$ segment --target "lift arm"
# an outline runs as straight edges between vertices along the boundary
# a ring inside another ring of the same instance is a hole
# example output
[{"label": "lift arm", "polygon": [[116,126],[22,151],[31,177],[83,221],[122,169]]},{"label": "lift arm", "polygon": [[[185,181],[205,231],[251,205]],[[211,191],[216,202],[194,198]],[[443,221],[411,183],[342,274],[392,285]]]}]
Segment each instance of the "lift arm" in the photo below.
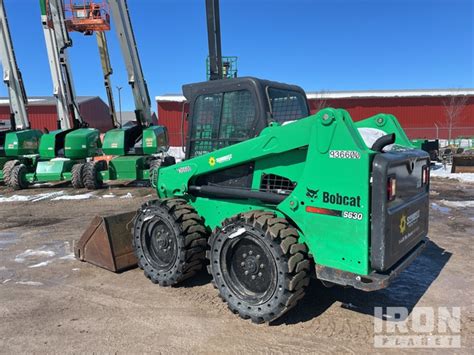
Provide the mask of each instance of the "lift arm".
[{"label": "lift arm", "polygon": [[206,14],[207,20],[208,42],[209,49],[210,71],[210,80],[214,80],[223,79],[222,63],[221,40],[220,21],[219,4],[219,0],[206,0]]},{"label": "lift arm", "polygon": [[113,125],[116,127],[120,127],[122,125],[118,122],[115,108],[115,104],[113,94],[113,89],[111,80],[110,76],[114,73],[111,65],[108,47],[106,36],[105,32],[97,31],[96,36],[104,77],[104,83],[107,95],[109,106],[109,111]]},{"label": "lift arm", "polygon": [[59,125],[62,130],[83,127],[86,125],[80,114],[77,103],[71,70],[66,49],[72,46],[72,40],[70,39],[66,25],[63,4],[62,0],[40,0],[42,15],[42,21],[47,50],[54,89],[54,95],[56,99]]},{"label": "lift arm", "polygon": [[110,0],[109,2],[114,23],[117,33],[125,63],[126,68],[128,75],[128,80],[133,92],[135,107],[135,112],[137,120],[140,126],[145,127],[152,125],[151,102],[146,82],[144,77],[133,30],[126,0]]},{"label": "lift arm", "polygon": [[22,76],[17,64],[16,58],[12,42],[6,13],[3,0],[0,0],[0,59],[3,69],[3,79],[8,88],[8,92],[10,104],[11,120],[12,130],[20,130],[29,129],[30,126],[27,114],[27,107],[28,101],[22,78]]}]

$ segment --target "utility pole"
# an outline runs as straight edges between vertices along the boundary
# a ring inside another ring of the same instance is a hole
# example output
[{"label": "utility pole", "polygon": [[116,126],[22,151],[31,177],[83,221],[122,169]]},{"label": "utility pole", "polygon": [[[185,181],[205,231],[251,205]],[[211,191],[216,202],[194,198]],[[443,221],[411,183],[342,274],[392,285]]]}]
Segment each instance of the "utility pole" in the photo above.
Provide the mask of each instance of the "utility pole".
[{"label": "utility pole", "polygon": [[120,126],[123,126],[122,115],[121,97],[121,91],[123,87],[117,86],[119,101],[119,114],[120,122]]}]

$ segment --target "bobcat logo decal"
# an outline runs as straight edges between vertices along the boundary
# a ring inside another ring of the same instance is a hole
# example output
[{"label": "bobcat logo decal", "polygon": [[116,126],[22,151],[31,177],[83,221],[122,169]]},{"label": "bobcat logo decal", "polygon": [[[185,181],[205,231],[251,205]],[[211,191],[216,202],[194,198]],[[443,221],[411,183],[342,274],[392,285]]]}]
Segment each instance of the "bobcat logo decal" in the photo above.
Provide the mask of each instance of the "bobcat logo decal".
[{"label": "bobcat logo decal", "polygon": [[318,190],[314,190],[307,188],[307,192],[306,195],[308,198],[317,199],[318,197],[319,188]]}]

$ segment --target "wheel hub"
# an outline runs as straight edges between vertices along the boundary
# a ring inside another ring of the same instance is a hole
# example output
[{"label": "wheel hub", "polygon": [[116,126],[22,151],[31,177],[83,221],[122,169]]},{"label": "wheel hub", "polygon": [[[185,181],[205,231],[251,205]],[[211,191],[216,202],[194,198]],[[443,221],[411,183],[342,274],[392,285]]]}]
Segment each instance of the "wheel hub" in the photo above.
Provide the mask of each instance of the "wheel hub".
[{"label": "wheel hub", "polygon": [[255,236],[250,232],[239,237],[239,239],[229,240],[228,244],[224,247],[223,254],[225,266],[228,272],[229,281],[235,291],[241,294],[243,298],[252,299],[256,302],[260,302],[268,297],[272,294],[274,286],[276,272],[272,257],[270,252],[258,236]]},{"label": "wheel hub", "polygon": [[243,260],[241,263],[241,267],[242,267],[244,271],[244,275],[249,276],[251,277],[255,275],[262,278],[263,274],[260,269],[263,269],[265,265],[262,263],[260,263],[261,256],[259,255],[261,254],[253,255],[252,256],[253,252],[252,249],[248,254],[244,253],[242,256]]},{"label": "wheel hub", "polygon": [[148,250],[151,263],[155,264],[155,267],[166,268],[172,265],[176,257],[176,242],[172,233],[168,226],[162,221],[158,221],[155,223],[150,223],[148,230],[148,235],[146,243],[148,244]]}]

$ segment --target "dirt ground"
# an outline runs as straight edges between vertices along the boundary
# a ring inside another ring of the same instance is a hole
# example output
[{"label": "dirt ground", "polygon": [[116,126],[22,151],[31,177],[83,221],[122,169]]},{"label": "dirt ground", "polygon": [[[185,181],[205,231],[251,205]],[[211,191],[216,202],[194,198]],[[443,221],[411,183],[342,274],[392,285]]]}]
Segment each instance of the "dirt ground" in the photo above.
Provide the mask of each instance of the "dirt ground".
[{"label": "dirt ground", "polygon": [[[0,353],[122,352],[127,353],[150,352],[179,353],[253,352],[270,353],[333,352],[379,352],[384,349],[374,348],[374,307],[403,306],[411,310],[416,306],[433,307],[461,307],[461,349],[454,349],[459,353],[473,353],[473,287],[474,185],[436,177],[432,182],[430,221],[430,243],[421,256],[387,289],[370,293],[340,287],[326,288],[314,280],[303,300],[283,318],[270,325],[255,325],[232,314],[220,300],[209,282],[210,278],[204,271],[180,287],[162,288],[149,282],[138,269],[115,274],[75,260],[72,255],[73,246],[94,215],[133,210],[146,200],[153,198],[154,190],[143,187],[136,188],[116,187],[103,190],[84,200],[52,200],[66,194],[84,194],[88,191],[75,192],[68,187],[30,189],[19,194],[0,186],[0,197],[11,198],[15,195],[29,196],[54,192],[55,196],[47,195],[26,202],[0,202]],[[457,207],[457,201],[471,201],[468,207]]]}]

